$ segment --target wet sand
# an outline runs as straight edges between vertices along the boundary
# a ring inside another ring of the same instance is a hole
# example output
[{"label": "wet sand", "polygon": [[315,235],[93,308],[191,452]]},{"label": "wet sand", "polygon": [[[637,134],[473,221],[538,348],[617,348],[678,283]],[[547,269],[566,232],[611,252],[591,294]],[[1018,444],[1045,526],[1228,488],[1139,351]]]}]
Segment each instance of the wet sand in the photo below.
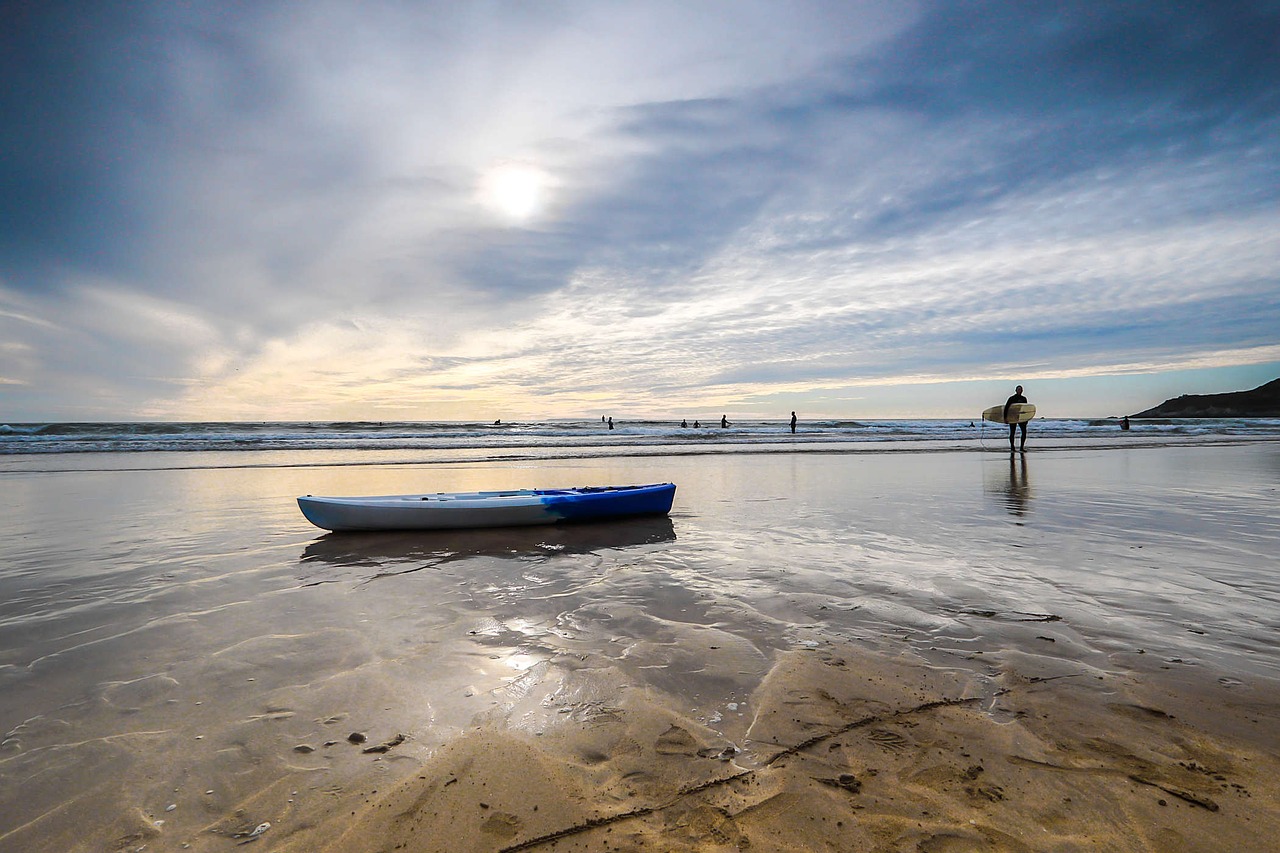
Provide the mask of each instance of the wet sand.
[{"label": "wet sand", "polygon": [[[1022,457],[954,453],[560,461],[529,467],[107,471],[4,475],[17,510],[4,520],[0,664],[0,850],[224,850],[245,842],[266,850],[1183,850],[1266,849],[1280,830],[1280,583],[1274,575],[1280,447],[1268,446],[1060,451]],[[681,484],[673,517],[577,527],[423,535],[326,536],[304,524],[293,494],[420,492],[426,477],[439,489],[671,480]]]},{"label": "wet sand", "polygon": [[[914,661],[862,655],[844,647],[784,654],[747,704],[753,709],[740,742],[646,694],[625,693],[610,701],[587,679],[570,692],[593,700],[560,706],[574,716],[533,736],[481,727],[451,742],[385,795],[363,799],[331,843],[308,831],[287,839],[280,849],[293,850],[778,850],[1264,850],[1278,828],[1275,696],[1253,696],[1208,728],[1183,721],[1167,708],[1184,709],[1188,697],[1161,694],[1131,678],[1095,677],[1094,683],[1069,683],[1078,675],[1036,676],[1004,671],[994,696],[975,690],[965,677]],[[1200,696],[1191,716],[1204,717],[1227,710]]]}]

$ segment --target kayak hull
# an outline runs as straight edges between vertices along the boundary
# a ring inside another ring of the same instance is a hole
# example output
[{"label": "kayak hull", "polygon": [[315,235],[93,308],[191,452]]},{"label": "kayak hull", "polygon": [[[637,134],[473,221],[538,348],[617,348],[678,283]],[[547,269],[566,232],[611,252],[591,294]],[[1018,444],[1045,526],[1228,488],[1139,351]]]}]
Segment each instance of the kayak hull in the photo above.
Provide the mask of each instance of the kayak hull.
[{"label": "kayak hull", "polygon": [[639,486],[589,487],[566,489],[536,489],[390,496],[338,497],[302,496],[297,499],[302,514],[317,527],[337,532],[364,531],[453,529],[542,525],[597,520],[637,515],[668,514],[673,501],[676,485],[666,483]]}]

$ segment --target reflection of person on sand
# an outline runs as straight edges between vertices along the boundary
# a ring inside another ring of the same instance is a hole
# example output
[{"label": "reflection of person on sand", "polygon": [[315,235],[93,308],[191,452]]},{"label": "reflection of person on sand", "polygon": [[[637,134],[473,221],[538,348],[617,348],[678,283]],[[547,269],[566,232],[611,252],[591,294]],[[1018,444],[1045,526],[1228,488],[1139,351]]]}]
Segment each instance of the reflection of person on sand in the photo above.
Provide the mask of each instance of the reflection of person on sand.
[{"label": "reflection of person on sand", "polygon": [[1030,495],[1030,489],[1026,457],[1022,455],[1016,463],[1014,456],[1010,457],[1009,481],[1006,491],[1005,505],[1012,514],[1020,516],[1027,514]]},{"label": "reflection of person on sand", "polygon": [[[1021,440],[1019,450],[1024,451],[1027,435],[1027,421],[1009,424],[1009,441],[1011,453],[1014,449],[1015,429],[1021,428]],[[1015,390],[1015,394],[1009,397],[1004,406],[1003,418],[1007,423],[1010,406],[1016,403],[1028,403],[1027,399],[1023,394],[1023,387],[1019,384]]]}]

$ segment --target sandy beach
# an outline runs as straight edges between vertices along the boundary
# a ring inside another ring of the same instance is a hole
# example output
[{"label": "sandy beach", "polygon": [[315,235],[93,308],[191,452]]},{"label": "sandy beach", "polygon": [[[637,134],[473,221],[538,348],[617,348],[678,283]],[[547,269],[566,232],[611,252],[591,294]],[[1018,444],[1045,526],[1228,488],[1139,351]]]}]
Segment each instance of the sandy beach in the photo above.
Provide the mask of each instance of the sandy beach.
[{"label": "sandy beach", "polygon": [[[599,850],[1168,851],[1266,850],[1280,832],[1280,529],[1280,444],[1054,449],[1013,457],[996,451],[623,457],[440,465],[201,467],[148,458],[130,470],[4,471],[7,511],[0,525],[0,851],[108,850],[435,851]],[[293,500],[297,494],[364,494],[668,480],[680,486],[671,517],[579,526],[436,534],[327,535],[304,522]]]}]

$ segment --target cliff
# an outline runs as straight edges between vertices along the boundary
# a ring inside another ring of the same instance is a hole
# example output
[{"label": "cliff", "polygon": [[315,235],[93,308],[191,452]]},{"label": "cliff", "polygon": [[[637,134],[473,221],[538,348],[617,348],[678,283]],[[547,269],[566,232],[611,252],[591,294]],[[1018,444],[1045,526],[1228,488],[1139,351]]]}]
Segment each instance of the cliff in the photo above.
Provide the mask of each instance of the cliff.
[{"label": "cliff", "polygon": [[1194,418],[1199,417],[1280,418],[1280,378],[1252,390],[1206,395],[1184,395],[1168,400],[1153,408],[1130,416],[1135,419],[1144,418]]}]

